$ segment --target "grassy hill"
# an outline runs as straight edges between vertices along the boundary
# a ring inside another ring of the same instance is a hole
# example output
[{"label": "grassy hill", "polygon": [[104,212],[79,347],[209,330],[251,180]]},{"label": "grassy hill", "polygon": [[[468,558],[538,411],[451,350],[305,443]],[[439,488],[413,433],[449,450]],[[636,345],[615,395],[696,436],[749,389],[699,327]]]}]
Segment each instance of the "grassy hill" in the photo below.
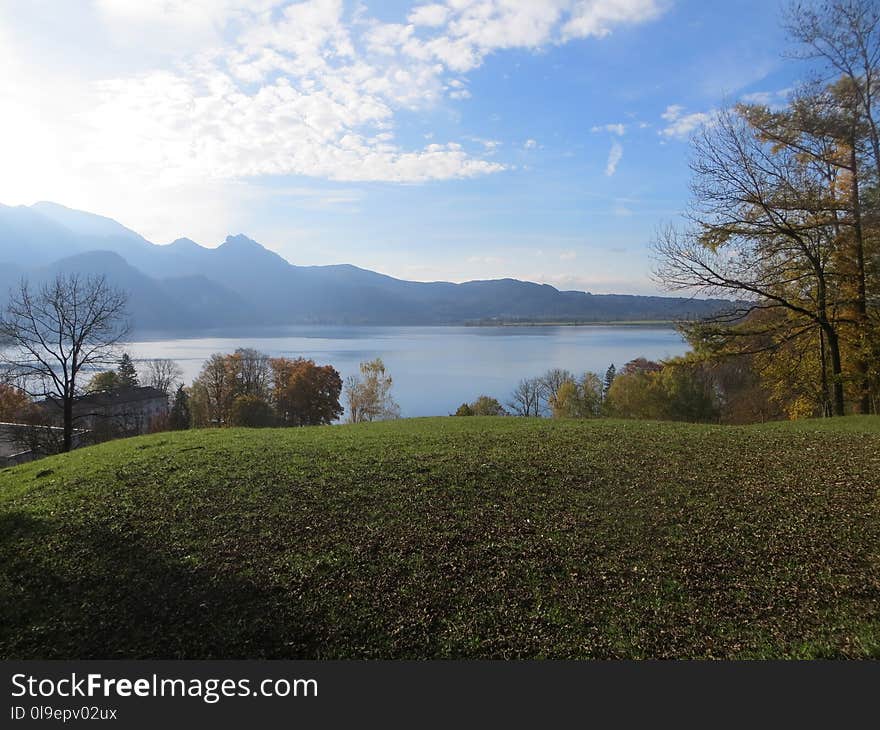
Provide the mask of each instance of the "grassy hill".
[{"label": "grassy hill", "polygon": [[201,431],[120,441],[0,472],[0,657],[59,658],[620,657],[880,657],[880,419],[861,418],[740,428],[628,422],[559,422],[513,419],[445,418],[314,429]]}]

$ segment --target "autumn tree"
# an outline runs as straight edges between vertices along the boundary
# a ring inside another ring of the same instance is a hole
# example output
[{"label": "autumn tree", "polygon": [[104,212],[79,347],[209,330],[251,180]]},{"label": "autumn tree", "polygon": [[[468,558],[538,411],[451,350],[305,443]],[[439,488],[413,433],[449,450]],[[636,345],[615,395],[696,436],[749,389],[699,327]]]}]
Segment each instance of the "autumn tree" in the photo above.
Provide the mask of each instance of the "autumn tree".
[{"label": "autumn tree", "polygon": [[191,427],[196,428],[216,427],[221,425],[218,421],[212,419],[212,411],[207,389],[203,383],[196,379],[188,389],[188,403],[190,415],[190,421]]},{"label": "autumn tree", "polygon": [[[668,288],[735,297],[738,303],[714,319],[714,335],[734,345],[737,352],[747,352],[757,347],[775,347],[798,338],[821,336],[828,350],[833,388],[833,411],[839,415],[844,413],[843,367],[841,357],[841,292],[836,283],[842,275],[838,267],[840,245],[835,217],[825,194],[826,182],[821,172],[792,147],[773,145],[749,121],[749,115],[742,109],[721,112],[715,126],[704,128],[694,141],[693,178],[694,203],[689,213],[690,226],[683,229],[666,228],[656,240],[657,276]],[[752,316],[767,311],[771,316]],[[759,343],[769,338],[769,346]]]},{"label": "autumn tree", "polygon": [[400,416],[400,408],[391,395],[392,379],[387,373],[381,357],[374,360],[360,363],[360,375],[349,376],[346,380],[345,389],[348,412],[349,423],[394,419]]},{"label": "autumn tree", "polygon": [[620,373],[622,375],[630,375],[636,373],[655,373],[659,372],[663,369],[663,365],[655,361],[649,360],[643,357],[638,357],[625,363]]},{"label": "autumn tree", "polygon": [[824,64],[825,81],[835,81],[840,78],[846,78],[855,94],[860,116],[864,119],[876,180],[880,180],[880,126],[878,122],[877,97],[880,80],[880,8],[874,0],[830,0],[820,3],[793,2],[788,5],[785,17],[785,28],[797,44],[793,56]]},{"label": "autumn tree", "polygon": [[31,406],[31,401],[28,396],[23,390],[9,383],[0,382],[0,422],[19,422]]},{"label": "autumn tree", "polygon": [[269,356],[252,348],[239,348],[225,358],[226,366],[230,383],[230,387],[235,395],[245,395],[258,397],[268,402],[270,398],[271,382],[271,369]]},{"label": "autumn tree", "polygon": [[701,363],[681,358],[666,362],[658,369],[635,366],[630,368],[625,367],[614,380],[606,398],[605,408],[609,414],[623,418],[666,420],[694,422],[713,422],[718,420],[719,406],[711,379]]},{"label": "autumn tree", "polygon": [[870,362],[875,355],[876,333],[880,322],[875,295],[879,289],[871,259],[879,251],[876,240],[876,172],[871,156],[872,146],[866,141],[871,131],[861,110],[856,82],[845,76],[830,85],[803,85],[783,110],[772,110],[758,106],[741,106],[740,111],[761,136],[778,150],[788,148],[794,150],[825,184],[824,197],[814,203],[833,224],[835,249],[831,255],[829,285],[834,291],[841,310],[839,314],[840,343],[845,382],[852,383],[860,412],[869,412],[871,399]]},{"label": "autumn tree", "polygon": [[228,421],[229,425],[237,427],[262,428],[274,425],[275,419],[275,414],[270,404],[258,395],[242,394],[235,397],[230,406]]},{"label": "autumn tree", "polygon": [[507,415],[507,411],[497,399],[486,395],[480,395],[475,400],[470,403],[463,403],[457,410],[455,415],[460,416],[500,416]]},{"label": "autumn tree", "polygon": [[475,416],[501,416],[506,415],[506,411],[500,402],[496,398],[485,395],[480,395],[470,404],[470,408]]},{"label": "autumn tree", "polygon": [[73,445],[74,423],[74,402],[81,389],[81,378],[84,372],[112,364],[117,356],[117,348],[129,331],[125,316],[127,298],[125,294],[109,286],[105,278],[75,274],[59,274],[52,280],[35,287],[23,280],[12,294],[0,320],[0,337],[10,343],[0,353],[0,361],[6,364],[11,374],[18,376],[26,392],[33,397],[42,397],[57,408],[62,424],[61,451],[69,451]]},{"label": "autumn tree", "polygon": [[118,373],[114,370],[108,370],[97,373],[91,377],[86,386],[85,390],[89,393],[95,393],[114,390],[122,386]]},{"label": "autumn tree", "polygon": [[[698,328],[689,327],[690,336],[688,341],[692,349],[688,357],[700,367],[715,396],[719,421],[726,423],[738,424],[760,422],[796,416],[803,403],[799,390],[792,386],[791,378],[798,378],[802,383],[801,368],[789,368],[792,355],[784,352],[778,359],[772,350],[753,354],[719,357],[710,349],[706,350],[706,344]],[[789,345],[799,347],[802,343],[796,340]],[[825,404],[831,406],[826,393]]]},{"label": "autumn tree", "polygon": [[[194,382],[190,394],[192,421],[195,425],[225,425],[233,423],[252,425],[268,425],[260,403],[266,403],[273,412],[272,423],[285,426],[319,425],[332,423],[343,414],[339,399],[343,384],[338,372],[330,366],[317,366],[313,360],[302,359],[273,358],[250,348],[240,348],[230,354],[216,354],[211,356]],[[231,410],[236,403],[234,415]]]},{"label": "autumn tree", "polygon": [[282,425],[299,426],[331,424],[342,415],[343,409],[339,401],[343,383],[339,374],[331,365],[317,366],[313,360],[300,358],[293,360],[282,358],[274,358],[269,361],[272,385],[272,399],[279,421]]},{"label": "autumn tree", "polygon": [[784,108],[774,109],[759,105],[740,105],[725,112],[695,139],[694,198],[687,229],[663,232],[658,241],[658,277],[673,288],[720,293],[739,300],[726,317],[695,325],[714,356],[740,358],[757,366],[763,359],[762,375],[790,415],[844,414],[849,401],[862,413],[874,411],[879,395],[876,363],[880,360],[880,200],[880,138],[877,123],[877,85],[880,68],[880,8],[872,0],[831,0],[819,3],[792,3],[789,8],[786,27],[797,46],[795,55],[810,60],[818,74],[794,90]]},{"label": "autumn tree", "polygon": [[661,418],[662,408],[655,382],[649,373],[643,372],[634,372],[627,374],[622,373],[617,376],[608,392],[606,403],[606,412],[610,415],[620,418],[651,419]]},{"label": "autumn tree", "polygon": [[691,422],[713,422],[718,420],[719,410],[712,382],[701,363],[691,361],[685,358],[677,358],[664,363],[661,371],[648,376],[656,381],[657,400],[660,406],[659,417],[668,420]]},{"label": "autumn tree", "polygon": [[554,418],[593,418],[601,415],[603,383],[596,373],[588,372],[579,380],[571,379],[565,380],[550,397],[549,402],[551,413]]},{"label": "autumn tree", "polygon": [[566,369],[556,368],[551,368],[538,379],[540,386],[541,413],[546,414],[551,407],[551,402],[556,396],[559,389],[564,383],[577,380],[575,375]]}]

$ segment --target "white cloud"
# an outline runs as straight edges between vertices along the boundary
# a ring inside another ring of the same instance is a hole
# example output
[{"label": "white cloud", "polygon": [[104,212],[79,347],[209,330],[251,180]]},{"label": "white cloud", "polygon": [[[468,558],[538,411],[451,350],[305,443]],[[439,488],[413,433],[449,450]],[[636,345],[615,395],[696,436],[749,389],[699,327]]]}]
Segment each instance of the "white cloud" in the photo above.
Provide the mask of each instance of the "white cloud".
[{"label": "white cloud", "polygon": [[407,19],[411,23],[418,26],[424,26],[435,27],[443,25],[446,21],[449,15],[449,8],[440,4],[430,4],[426,5],[418,6],[412,10]]},{"label": "white cloud", "polygon": [[665,8],[665,4],[654,0],[578,0],[572,8],[570,18],[565,24],[562,30],[562,39],[583,38],[591,36],[603,37],[611,33],[615,25],[640,23],[657,18]]},{"label": "white cloud", "polygon": [[623,155],[623,147],[619,142],[613,141],[610,148],[606,165],[605,174],[607,176],[612,176],[616,173],[617,167]]},{"label": "white cloud", "polygon": [[481,137],[472,136],[467,138],[470,141],[482,145],[487,154],[494,154],[503,143],[500,140],[483,138]]},{"label": "white cloud", "polygon": [[779,108],[785,105],[792,90],[790,87],[774,91],[762,91],[749,93],[742,96],[741,100],[746,103],[766,106],[772,109]]},{"label": "white cloud", "polygon": [[624,136],[626,131],[626,126],[621,123],[609,123],[609,124],[593,126],[590,131],[594,133],[601,132],[608,132],[620,136]]},{"label": "white cloud", "polygon": [[576,259],[577,255],[576,251],[572,250],[565,250],[560,253],[559,257],[561,261],[571,261]]},{"label": "white cloud", "polygon": [[[119,215],[134,227],[161,240],[181,232],[150,224],[160,204],[180,213],[191,200],[205,227],[194,232],[208,240],[219,234],[250,179],[291,174],[341,181],[386,181],[407,183],[488,175],[507,169],[496,153],[499,141],[466,151],[453,139],[432,138],[422,146],[399,141],[394,135],[402,110],[430,111],[445,100],[459,101],[472,93],[466,74],[492,54],[509,48],[538,49],[574,38],[601,37],[614,29],[655,18],[663,10],[661,0],[455,0],[413,5],[396,23],[380,22],[363,5],[334,0],[84,0],[69,6],[61,2],[39,45],[17,29],[18,18],[27,11],[31,22],[40,19],[42,4],[0,7],[0,93],[5,103],[0,121],[0,158],[13,174],[0,179],[0,201],[17,202],[46,198]],[[57,58],[47,60],[44,51],[58,46]],[[536,149],[539,143],[529,139],[526,149]]]},{"label": "white cloud", "polygon": [[251,0],[247,3],[240,0],[164,0],[158,3],[147,0],[93,0],[98,19],[119,47],[134,45],[141,48],[167,53],[179,52],[198,47],[220,46],[225,31],[230,24],[245,22],[264,13],[277,4],[277,0]]},{"label": "white cloud", "polygon": [[538,145],[537,141],[534,139],[527,139],[523,145],[524,150],[532,150],[537,149]]},{"label": "white cloud", "polygon": [[666,109],[661,115],[661,118],[667,121],[673,121],[679,118],[684,110],[684,107],[680,105],[669,105]]},{"label": "white cloud", "polygon": [[[231,49],[223,53],[207,53],[166,70],[102,81],[95,88],[96,101],[87,119],[96,132],[84,148],[91,160],[106,164],[136,164],[173,183],[202,177],[227,178],[296,174],[339,180],[413,182],[488,174],[504,169],[504,165],[471,157],[454,143],[402,150],[384,133],[393,127],[397,108],[420,108],[434,103],[442,96],[441,68],[421,63],[400,64],[396,55],[412,36],[412,26],[367,21],[363,40],[370,53],[388,56],[387,60],[358,56],[341,0],[310,0],[285,6],[278,14],[235,15],[242,28]],[[468,98],[469,92],[460,81],[450,96],[456,99]]]},{"label": "white cloud", "polygon": [[669,105],[660,117],[668,124],[657,133],[663,137],[684,140],[688,138],[701,127],[713,124],[715,119],[715,111],[686,113],[682,105]]},{"label": "white cloud", "polygon": [[440,28],[434,35],[421,36],[410,31],[397,43],[401,53],[423,62],[438,61],[451,71],[465,72],[481,65],[486,56],[496,51],[511,48],[537,49],[545,45],[590,37],[605,37],[614,27],[641,23],[658,17],[666,7],[662,0],[505,0],[448,0],[445,4],[433,4],[417,7],[408,16],[410,28],[423,27]]},{"label": "white cloud", "polygon": [[[488,174],[505,169],[503,164],[472,157],[451,143],[404,150],[378,133],[394,127],[397,108],[422,109],[435,105],[444,94],[456,101],[471,98],[462,78],[443,79],[449,73],[464,73],[480,65],[487,54],[506,48],[534,48],[576,37],[603,36],[611,26],[648,20],[661,12],[655,0],[550,0],[538,4],[527,0],[452,0],[413,7],[405,23],[381,23],[361,11],[355,23],[348,17],[342,0],[309,0],[283,5],[277,0],[260,0],[256,5],[233,0],[167,0],[162,7],[133,0],[97,0],[106,21],[119,26],[178,25],[203,38],[205,49],[171,69],[104,80],[93,90],[97,99],[86,119],[96,132],[82,150],[99,164],[136,164],[173,183],[208,176],[220,179],[274,174],[300,174],[338,180],[413,182]],[[537,149],[537,141],[528,140],[525,149]],[[222,48],[216,47],[222,37],[228,37]],[[356,51],[361,43],[368,55]]]},{"label": "white cloud", "polygon": [[450,98],[458,100],[468,99],[472,96],[470,91],[466,87],[465,82],[460,79],[450,79],[447,86],[452,89],[449,93]]}]

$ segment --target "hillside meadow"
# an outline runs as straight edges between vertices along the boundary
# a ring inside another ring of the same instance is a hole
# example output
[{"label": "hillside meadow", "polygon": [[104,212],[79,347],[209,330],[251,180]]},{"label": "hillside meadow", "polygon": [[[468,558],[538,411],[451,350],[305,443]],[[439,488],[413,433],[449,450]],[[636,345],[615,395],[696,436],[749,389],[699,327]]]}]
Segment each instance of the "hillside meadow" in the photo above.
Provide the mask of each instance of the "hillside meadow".
[{"label": "hillside meadow", "polygon": [[123,440],[0,471],[0,658],[880,658],[880,416],[736,427],[617,421],[559,421],[507,418],[441,418],[303,429],[190,431]]}]

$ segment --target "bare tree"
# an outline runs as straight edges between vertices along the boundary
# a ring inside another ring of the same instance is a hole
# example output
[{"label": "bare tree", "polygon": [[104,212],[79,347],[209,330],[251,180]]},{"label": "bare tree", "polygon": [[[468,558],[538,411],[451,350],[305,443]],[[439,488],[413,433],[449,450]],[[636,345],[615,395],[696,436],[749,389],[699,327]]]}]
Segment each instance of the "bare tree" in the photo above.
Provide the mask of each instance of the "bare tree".
[{"label": "bare tree", "polygon": [[562,385],[567,382],[576,382],[577,378],[573,373],[565,369],[556,368],[552,368],[538,379],[541,387],[539,408],[541,415],[549,413],[551,401],[555,399]]},{"label": "bare tree", "polygon": [[61,411],[63,427],[60,449],[67,452],[72,448],[74,428],[74,401],[79,392],[79,383],[81,371],[105,367],[114,363],[118,357],[117,348],[129,331],[126,315],[127,296],[122,292],[110,287],[104,277],[61,274],[34,290],[25,279],[11,295],[6,309],[0,317],[0,336],[10,344],[0,355],[0,359],[20,380],[31,397],[42,397],[57,405]]},{"label": "bare tree", "polygon": [[183,372],[181,368],[175,361],[168,359],[154,359],[146,361],[141,381],[145,385],[159,390],[169,397],[182,382]]},{"label": "bare tree", "polygon": [[544,407],[543,393],[545,392],[545,387],[540,378],[529,378],[520,381],[507,402],[507,406],[514,415],[526,417],[539,417]]}]

